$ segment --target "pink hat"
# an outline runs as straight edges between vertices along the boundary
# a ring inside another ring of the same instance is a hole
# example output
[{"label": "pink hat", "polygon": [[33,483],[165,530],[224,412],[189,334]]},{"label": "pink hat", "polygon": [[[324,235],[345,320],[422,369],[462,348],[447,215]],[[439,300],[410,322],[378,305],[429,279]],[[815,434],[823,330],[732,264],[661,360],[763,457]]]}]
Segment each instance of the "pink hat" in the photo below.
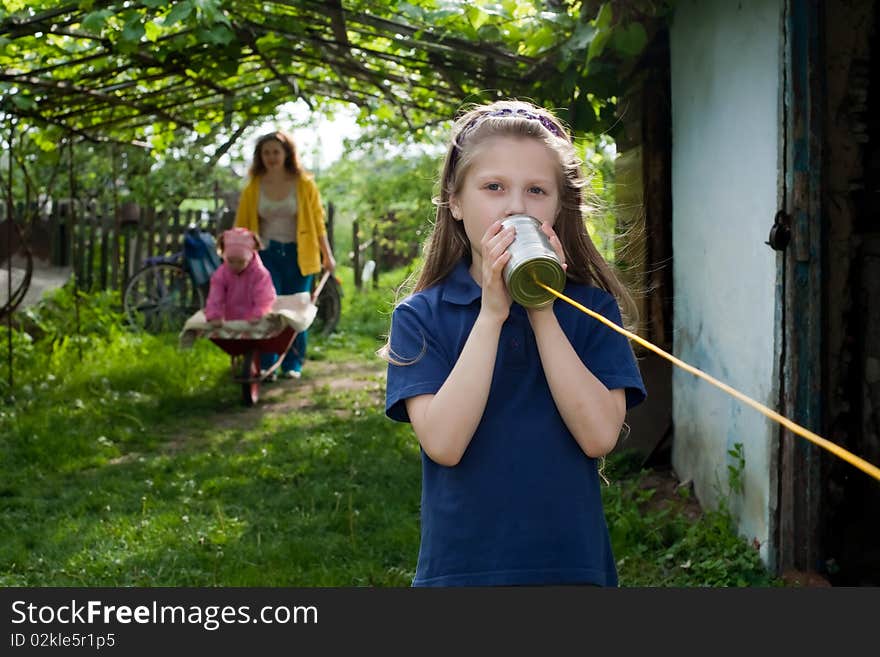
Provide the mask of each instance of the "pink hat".
[{"label": "pink hat", "polygon": [[224,257],[242,257],[248,260],[252,257],[253,253],[257,248],[257,242],[252,232],[247,229],[239,227],[224,231],[222,236]]}]

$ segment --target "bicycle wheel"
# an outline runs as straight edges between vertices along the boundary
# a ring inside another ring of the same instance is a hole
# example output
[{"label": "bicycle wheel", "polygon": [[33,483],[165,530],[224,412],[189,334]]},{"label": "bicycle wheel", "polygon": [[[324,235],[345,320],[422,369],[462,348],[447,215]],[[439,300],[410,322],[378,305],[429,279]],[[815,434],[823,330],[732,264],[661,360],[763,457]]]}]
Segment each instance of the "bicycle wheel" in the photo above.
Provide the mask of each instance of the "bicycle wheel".
[{"label": "bicycle wheel", "polygon": [[332,275],[331,275],[326,282],[319,295],[316,301],[317,310],[315,318],[309,330],[314,334],[328,335],[334,331],[338,323],[341,312],[341,293],[338,284]]},{"label": "bicycle wheel", "polygon": [[169,331],[180,331],[187,319],[204,305],[204,297],[202,291],[194,285],[192,279],[182,266],[176,264],[162,262],[146,266],[133,275],[127,284],[123,296],[123,308],[129,322],[132,327],[154,333]]}]

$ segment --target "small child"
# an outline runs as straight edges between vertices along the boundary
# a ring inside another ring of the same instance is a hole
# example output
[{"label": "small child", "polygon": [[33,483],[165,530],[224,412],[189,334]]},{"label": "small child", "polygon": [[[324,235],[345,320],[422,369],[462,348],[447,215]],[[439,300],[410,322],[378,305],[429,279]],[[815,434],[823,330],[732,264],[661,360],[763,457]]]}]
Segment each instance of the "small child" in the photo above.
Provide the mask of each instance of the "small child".
[{"label": "small child", "polygon": [[209,292],[204,313],[207,321],[216,326],[221,324],[223,320],[245,320],[255,323],[271,310],[276,297],[275,289],[269,272],[263,264],[257,252],[262,246],[258,237],[249,230],[242,228],[233,228],[224,232],[217,243],[223,258],[223,264],[211,275]]}]

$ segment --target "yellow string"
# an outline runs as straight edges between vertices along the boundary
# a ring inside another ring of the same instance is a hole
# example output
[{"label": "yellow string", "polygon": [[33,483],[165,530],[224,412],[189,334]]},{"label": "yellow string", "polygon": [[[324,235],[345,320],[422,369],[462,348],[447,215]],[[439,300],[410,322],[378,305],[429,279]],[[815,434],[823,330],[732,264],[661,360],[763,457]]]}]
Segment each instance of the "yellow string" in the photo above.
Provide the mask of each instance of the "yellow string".
[{"label": "yellow string", "polygon": [[808,430],[724,383],[672,355],[635,334],[619,326],[598,313],[587,308],[539,281],[535,280],[536,284],[585,313],[692,374],[707,381],[787,428],[794,433],[827,450],[858,468],[880,482],[880,468],[855,455],[836,444]]}]

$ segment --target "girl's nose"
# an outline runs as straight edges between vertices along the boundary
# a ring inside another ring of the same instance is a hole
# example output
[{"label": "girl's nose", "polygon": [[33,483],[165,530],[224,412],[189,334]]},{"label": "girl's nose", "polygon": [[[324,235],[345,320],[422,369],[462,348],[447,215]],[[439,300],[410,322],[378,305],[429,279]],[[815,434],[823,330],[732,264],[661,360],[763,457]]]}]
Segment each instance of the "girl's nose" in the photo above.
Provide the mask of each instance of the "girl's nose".
[{"label": "girl's nose", "polygon": [[525,202],[523,194],[520,192],[512,191],[508,194],[507,201],[506,215],[509,216],[525,213]]}]

